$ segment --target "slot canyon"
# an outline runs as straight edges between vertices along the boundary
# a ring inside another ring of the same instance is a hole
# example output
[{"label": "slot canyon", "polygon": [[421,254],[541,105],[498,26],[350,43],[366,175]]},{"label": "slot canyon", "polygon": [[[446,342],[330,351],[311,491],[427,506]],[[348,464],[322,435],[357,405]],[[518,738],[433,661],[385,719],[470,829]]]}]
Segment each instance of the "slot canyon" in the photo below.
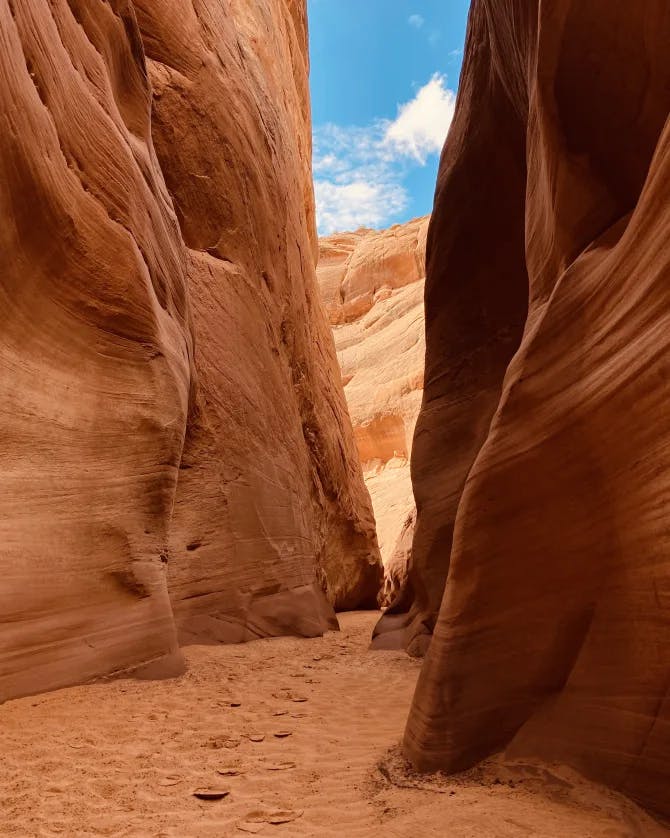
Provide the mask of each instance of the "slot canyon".
[{"label": "slot canyon", "polygon": [[[345,195],[343,218],[358,219],[372,193],[370,183],[346,185],[341,162],[317,149],[309,41],[319,5],[353,17],[352,31],[385,44],[340,0],[0,0],[0,708],[0,836],[146,836],[204,838],[241,835],[488,838],[670,836],[670,432],[670,9],[663,0],[470,0],[458,91],[439,100],[451,111],[429,206],[413,214],[390,178],[391,148],[405,150],[399,169],[425,168],[438,114],[418,94],[393,122],[375,121],[372,140],[357,127],[354,178],[379,175],[382,198],[401,220],[324,226],[320,166],[335,171],[326,196]],[[437,54],[448,52],[419,0],[401,21]],[[421,146],[399,139],[397,126],[418,112],[424,122]],[[424,88],[431,96],[443,80],[438,73]]]}]

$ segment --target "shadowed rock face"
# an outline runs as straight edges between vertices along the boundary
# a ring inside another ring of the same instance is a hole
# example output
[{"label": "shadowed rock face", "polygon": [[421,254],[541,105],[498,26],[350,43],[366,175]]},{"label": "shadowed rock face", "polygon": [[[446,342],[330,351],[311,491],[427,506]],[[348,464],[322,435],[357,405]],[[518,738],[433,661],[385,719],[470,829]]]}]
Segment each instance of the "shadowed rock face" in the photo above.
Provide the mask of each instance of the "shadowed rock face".
[{"label": "shadowed rock face", "polygon": [[413,432],[421,400],[425,346],[424,342],[423,303],[427,217],[381,231],[362,230],[325,237],[319,240],[320,255],[317,272],[321,293],[332,327],[347,400],[366,483],[371,495],[385,574],[384,599],[388,602],[404,584],[414,519],[414,504],[409,468]]},{"label": "shadowed rock face", "polygon": [[670,111],[670,13],[666,3],[618,4],[597,0],[540,5],[536,2],[478,0],[472,5],[458,110],[442,158],[428,244],[426,292],[427,358],[424,399],[414,444],[412,469],[418,508],[412,581],[416,595],[404,641],[420,645],[421,633],[431,629],[444,579],[446,588],[406,729],[405,751],[420,768],[458,770],[503,747],[510,755],[566,762],[669,816],[670,812],[670,544],[665,513],[670,487],[669,343]]},{"label": "shadowed rock face", "polygon": [[332,609],[374,602],[381,575],[372,516],[336,371],[335,353],[316,290],[304,3],[279,0],[229,4],[66,0],[0,0],[0,368],[0,449],[3,467],[0,483],[0,699],[87,679],[174,653],[180,636],[235,640],[276,633],[318,634],[334,620]]}]

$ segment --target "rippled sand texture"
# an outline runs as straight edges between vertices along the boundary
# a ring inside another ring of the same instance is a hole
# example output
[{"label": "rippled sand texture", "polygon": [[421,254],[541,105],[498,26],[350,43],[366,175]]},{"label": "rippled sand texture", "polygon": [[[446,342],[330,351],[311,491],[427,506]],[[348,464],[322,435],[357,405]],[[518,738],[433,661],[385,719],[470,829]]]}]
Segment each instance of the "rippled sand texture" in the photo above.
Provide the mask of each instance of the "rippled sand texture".
[{"label": "rippled sand texture", "polygon": [[[255,834],[285,836],[404,836],[445,836],[490,836],[650,836],[666,834],[630,803],[567,774],[557,776],[543,769],[525,769],[520,777],[492,764],[462,779],[426,779],[408,774],[396,753],[420,664],[401,652],[370,652],[367,647],[376,612],[354,612],[341,615],[342,630],[321,638],[261,640],[237,646],[193,646],[186,650],[190,671],[179,679],[156,682],[125,680],[72,688],[0,706],[0,798],[3,802],[2,836],[163,836],[173,838],[217,838]],[[212,803],[198,800],[191,793],[198,787],[229,788],[229,797]],[[257,822],[277,811],[296,819],[277,825]],[[220,776],[218,770],[237,770],[238,776]]]}]

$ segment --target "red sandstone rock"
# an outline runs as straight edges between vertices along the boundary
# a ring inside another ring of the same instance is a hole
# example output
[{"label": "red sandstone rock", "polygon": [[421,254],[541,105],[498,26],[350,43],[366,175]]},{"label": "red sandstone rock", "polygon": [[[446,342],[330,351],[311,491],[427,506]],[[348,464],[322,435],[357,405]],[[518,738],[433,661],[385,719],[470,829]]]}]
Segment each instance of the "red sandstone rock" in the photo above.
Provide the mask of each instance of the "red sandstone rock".
[{"label": "red sandstone rock", "polygon": [[[322,578],[333,605],[350,607],[374,601],[381,577],[369,498],[362,483],[328,327],[319,302],[314,270],[316,247],[311,190],[305,18],[303,2],[197,3],[155,2],[60,0],[0,0],[0,294],[3,314],[0,329],[0,447],[3,469],[0,485],[0,699],[87,679],[175,653],[177,638],[168,589],[183,638],[197,634],[238,640],[267,633],[320,633],[334,618],[315,581]],[[156,91],[153,118],[143,34]]]},{"label": "red sandstone rock", "polygon": [[0,0],[0,296],[3,304],[0,331],[0,447],[2,463],[0,495],[0,699],[80,681],[175,651],[176,639],[166,584],[168,529],[187,414],[192,350],[186,298],[186,267],[179,229],[151,142],[150,97],[141,45],[130,5],[54,2]]},{"label": "red sandstone rock", "polygon": [[[670,13],[665,3],[621,4],[597,0],[541,4],[519,0],[479,0],[473,3],[457,113],[441,161],[436,204],[429,233],[426,303],[427,355],[425,394],[413,452],[413,476],[418,505],[412,581],[418,595],[407,640],[416,639],[422,617],[430,630],[440,589],[448,571],[445,593],[406,730],[405,750],[417,766],[455,771],[505,746],[510,755],[565,762],[670,816],[670,540],[666,524],[669,453],[670,174]],[[522,335],[527,289],[530,303]]]},{"label": "red sandstone rock", "polygon": [[[423,218],[382,231],[363,230],[321,238],[317,272],[322,296],[332,327],[355,436],[366,482],[373,504],[382,559],[386,568],[384,598],[387,603],[404,583],[411,533],[405,525],[408,519],[414,520],[414,504],[409,469],[413,432],[422,396],[424,353],[423,297],[425,266],[425,241],[428,219]],[[405,548],[394,549],[402,531],[404,535]]]},{"label": "red sandstone rock", "polygon": [[178,15],[173,0],[136,0],[137,17],[146,47],[154,93],[153,135],[189,253],[189,287],[195,328],[198,393],[187,436],[171,535],[170,593],[183,637],[202,634],[233,639],[294,631],[306,634],[321,633],[324,626],[314,571],[315,565],[336,609],[374,605],[380,585],[380,566],[369,499],[362,481],[328,327],[319,300],[314,267],[316,246],[311,176],[311,140],[304,2],[241,3],[235,10],[213,0]]}]

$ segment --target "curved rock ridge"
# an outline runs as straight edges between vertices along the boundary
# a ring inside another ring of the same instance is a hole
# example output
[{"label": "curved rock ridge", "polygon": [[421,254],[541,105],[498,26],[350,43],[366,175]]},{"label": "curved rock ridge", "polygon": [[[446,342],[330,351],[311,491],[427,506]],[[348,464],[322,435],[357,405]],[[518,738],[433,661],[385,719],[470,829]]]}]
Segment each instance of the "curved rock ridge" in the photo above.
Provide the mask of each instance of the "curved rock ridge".
[{"label": "curved rock ridge", "polygon": [[176,635],[165,581],[169,524],[185,427],[192,367],[192,349],[186,293],[186,260],[179,229],[151,142],[151,100],[139,34],[129,4],[97,4],[94,15],[85,3],[0,2],[0,261],[1,324],[0,329],[0,446],[3,466],[0,487],[0,699],[79,681],[175,651]]},{"label": "curved rock ridge", "polygon": [[474,0],[456,114],[443,154],[428,241],[426,292],[427,354],[425,391],[413,449],[413,475],[418,511],[411,578],[416,598],[405,640],[410,646],[431,630],[445,577],[446,587],[407,725],[403,747],[419,768],[457,771],[504,747],[510,756],[567,763],[666,815],[670,814],[670,542],[666,520],[670,465],[670,328],[670,120],[670,13],[666,3],[617,4],[596,0],[550,4],[517,0]]},{"label": "curved rock ridge", "polygon": [[332,608],[373,603],[382,578],[371,507],[360,471],[330,335],[316,286],[304,2],[288,0],[237,4],[62,0],[0,0],[0,295],[3,313],[0,328],[0,446],[3,468],[0,484],[0,700],[83,680],[175,655],[179,636],[234,640],[279,633],[319,634],[335,621]]},{"label": "curved rock ridge", "polygon": [[201,2],[182,15],[173,0],[136,0],[137,17],[147,53],[154,94],[153,137],[188,250],[189,287],[197,349],[198,393],[189,424],[171,534],[170,592],[182,636],[209,636],[236,639],[298,630],[307,635],[323,631],[314,586],[314,566],[336,610],[375,605],[381,572],[369,496],[362,481],[331,338],[319,298],[314,268],[317,251],[311,173],[311,132],[305,7],[301,0],[238,4],[234,9],[216,0]]},{"label": "curved rock ridge", "polygon": [[409,467],[413,433],[422,395],[425,346],[423,308],[426,234],[429,220],[425,217],[381,231],[362,229],[352,233],[337,234],[320,239],[317,272],[322,298],[331,323],[347,401],[366,482],[372,500],[385,575],[384,601],[388,603],[404,584],[414,518],[414,504]]}]

